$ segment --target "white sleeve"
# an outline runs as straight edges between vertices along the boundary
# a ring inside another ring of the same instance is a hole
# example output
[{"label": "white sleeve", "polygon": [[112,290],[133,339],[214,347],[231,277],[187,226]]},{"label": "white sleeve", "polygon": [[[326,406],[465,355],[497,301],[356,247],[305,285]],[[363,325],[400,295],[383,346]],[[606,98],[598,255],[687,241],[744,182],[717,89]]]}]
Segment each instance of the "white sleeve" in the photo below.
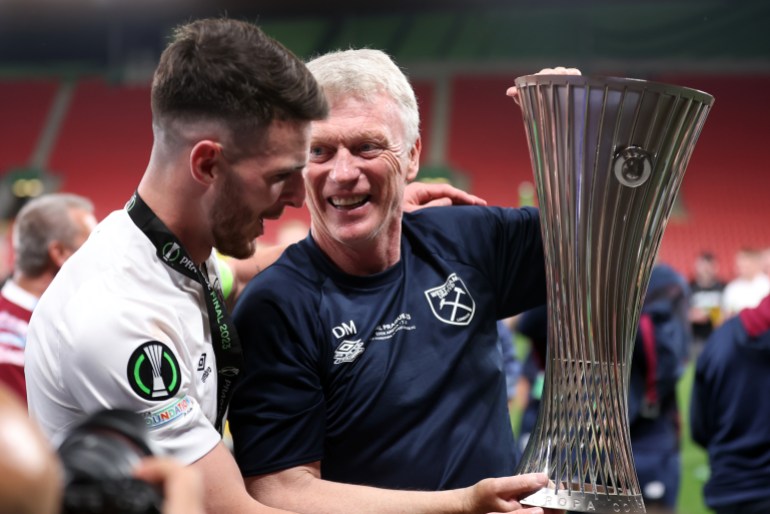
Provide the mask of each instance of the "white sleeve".
[{"label": "white sleeve", "polygon": [[73,313],[63,330],[69,331],[62,337],[61,358],[63,388],[70,391],[74,400],[85,413],[107,408],[119,408],[135,412],[143,416],[151,438],[157,448],[185,463],[192,463],[208,453],[221,439],[202,408],[194,386],[194,366],[179,326],[178,314],[170,307],[161,303],[133,302],[113,296],[98,301],[92,297],[84,303],[90,308],[90,315],[86,317]]}]

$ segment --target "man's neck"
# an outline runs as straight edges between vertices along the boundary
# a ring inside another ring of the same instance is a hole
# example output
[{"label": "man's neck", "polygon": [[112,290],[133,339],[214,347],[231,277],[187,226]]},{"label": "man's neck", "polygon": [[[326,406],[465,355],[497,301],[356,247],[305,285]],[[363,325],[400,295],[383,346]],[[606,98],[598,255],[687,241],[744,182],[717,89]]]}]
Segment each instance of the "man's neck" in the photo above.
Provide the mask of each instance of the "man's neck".
[{"label": "man's neck", "polygon": [[195,201],[190,200],[189,195],[167,188],[165,184],[159,184],[153,187],[152,181],[144,177],[137,190],[142,199],[158,218],[179,240],[194,262],[199,265],[208,259],[211,254],[213,246],[201,237],[202,231],[206,229],[201,226],[201,221],[196,217],[196,213],[190,206],[197,205]]},{"label": "man's neck", "polygon": [[17,272],[12,277],[13,282],[21,289],[38,298],[40,298],[53,280],[54,274],[50,272],[45,272],[41,275],[37,277],[29,277]]},{"label": "man's neck", "polygon": [[357,276],[367,276],[376,274],[384,271],[395,265],[400,260],[401,248],[401,229],[400,224],[396,234],[383,234],[368,241],[358,243],[354,245],[344,245],[337,241],[322,237],[318,237],[314,230],[311,230],[312,236],[318,246],[335,265],[346,274]]}]

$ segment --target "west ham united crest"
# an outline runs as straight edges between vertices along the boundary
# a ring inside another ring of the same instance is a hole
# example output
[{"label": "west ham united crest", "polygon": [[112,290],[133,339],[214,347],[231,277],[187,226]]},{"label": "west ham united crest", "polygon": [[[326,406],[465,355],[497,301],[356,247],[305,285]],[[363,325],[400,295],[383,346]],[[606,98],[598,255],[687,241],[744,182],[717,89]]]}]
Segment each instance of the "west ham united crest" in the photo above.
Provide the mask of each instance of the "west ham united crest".
[{"label": "west ham united crest", "polygon": [[143,344],[134,351],[129,360],[127,368],[127,375],[128,381],[135,393],[145,400],[160,401],[173,397],[179,389],[181,384],[181,375],[178,362],[172,351],[164,344],[157,341],[151,341]]},{"label": "west ham united crest", "polygon": [[472,319],[475,312],[475,303],[468,289],[462,280],[456,273],[452,273],[443,285],[432,288],[425,291],[425,295],[435,317],[443,322],[454,325],[468,325]]}]

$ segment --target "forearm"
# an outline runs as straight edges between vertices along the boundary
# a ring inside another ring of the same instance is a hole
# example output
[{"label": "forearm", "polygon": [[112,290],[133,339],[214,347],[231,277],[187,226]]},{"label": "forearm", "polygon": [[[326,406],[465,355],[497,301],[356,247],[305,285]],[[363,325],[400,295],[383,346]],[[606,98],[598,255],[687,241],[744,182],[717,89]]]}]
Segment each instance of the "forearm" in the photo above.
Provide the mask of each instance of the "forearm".
[{"label": "forearm", "polygon": [[505,512],[518,511],[522,514],[539,514],[543,511],[538,508],[524,509],[517,500],[545,486],[549,482],[545,474],[531,474],[482,480],[470,487],[446,491],[402,491],[331,482],[320,478],[320,465],[315,463],[262,476],[246,478],[246,484],[250,494],[262,503],[303,514],[348,514],[352,512],[359,514],[484,514],[492,512]]},{"label": "forearm", "polygon": [[289,512],[266,506],[251,497],[244,486],[243,480],[237,467],[228,449],[220,442],[216,447],[203,457],[191,465],[201,477],[204,487],[203,492],[204,506],[206,514],[236,513],[241,514],[292,514]]},{"label": "forearm", "polygon": [[434,492],[430,491],[409,491],[393,490],[332,482],[308,475],[307,477],[291,479],[291,483],[285,480],[282,487],[249,485],[250,492],[262,503],[275,506],[302,514],[348,514],[354,512],[360,514],[451,514],[469,512],[464,505],[467,489]]}]

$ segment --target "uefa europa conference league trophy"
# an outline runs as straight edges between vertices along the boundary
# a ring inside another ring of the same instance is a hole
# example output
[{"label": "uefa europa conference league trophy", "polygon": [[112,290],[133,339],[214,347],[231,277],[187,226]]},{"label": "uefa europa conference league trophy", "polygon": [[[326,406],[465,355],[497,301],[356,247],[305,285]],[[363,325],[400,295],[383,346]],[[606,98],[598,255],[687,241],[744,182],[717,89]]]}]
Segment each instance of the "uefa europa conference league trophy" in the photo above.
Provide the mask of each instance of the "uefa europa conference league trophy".
[{"label": "uefa europa conference league trophy", "polygon": [[627,400],[632,352],[642,304],[658,248],[688,162],[714,98],[697,90],[634,79],[557,75],[531,75],[515,80],[520,98],[540,205],[548,284],[548,356],[540,412],[517,473],[544,472],[552,483],[521,501],[525,504],[581,512],[614,513],[644,513],[645,509],[630,447]]}]

